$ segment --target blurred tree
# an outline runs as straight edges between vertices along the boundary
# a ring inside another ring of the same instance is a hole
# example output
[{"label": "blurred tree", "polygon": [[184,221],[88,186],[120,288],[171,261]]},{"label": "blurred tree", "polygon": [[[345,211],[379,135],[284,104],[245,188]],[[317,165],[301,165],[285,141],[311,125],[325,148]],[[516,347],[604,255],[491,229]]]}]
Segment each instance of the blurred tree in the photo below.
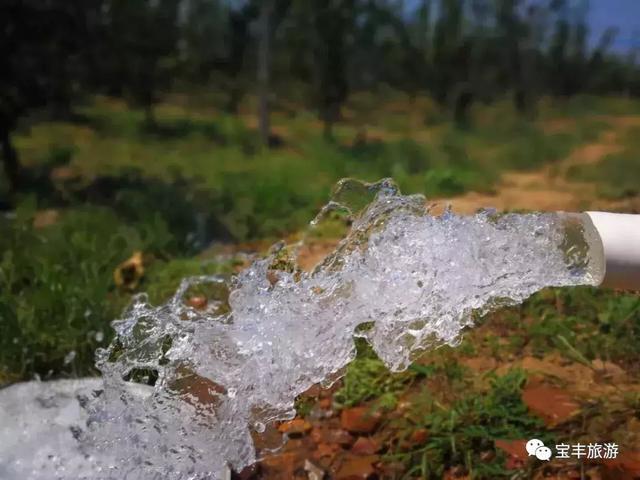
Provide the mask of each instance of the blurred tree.
[{"label": "blurred tree", "polygon": [[228,56],[228,41],[230,33],[230,7],[221,0],[183,0],[180,6],[182,13],[179,50],[181,73],[197,85],[207,84],[210,80],[213,73],[218,69],[222,69]]},{"label": "blurred tree", "polygon": [[271,63],[272,20],[274,5],[274,0],[262,0],[260,11],[259,29],[258,60],[257,78],[259,91],[259,131],[261,139],[263,145],[268,146],[270,137],[269,108],[270,84],[269,86]]},{"label": "blurred tree", "polygon": [[259,2],[252,0],[243,3],[239,8],[232,8],[229,14],[229,43],[228,56],[225,63],[225,71],[230,80],[229,99],[226,108],[229,113],[237,113],[241,101],[246,91],[245,79],[242,76],[246,53],[247,48],[249,47],[250,37],[249,27],[251,22],[258,16],[259,10]]},{"label": "blurred tree", "polygon": [[25,180],[17,152],[12,143],[11,136],[18,124],[19,119],[34,109],[48,107],[57,116],[68,116],[71,110],[70,105],[72,97],[78,94],[79,88],[85,78],[85,72],[82,68],[86,61],[86,46],[89,42],[89,34],[86,28],[101,6],[100,0],[89,0],[85,2],[58,0],[44,2],[36,0],[5,0],[0,5],[0,59],[2,71],[0,78],[0,138],[4,170],[12,190],[16,191]]},{"label": "blurred tree", "polygon": [[496,17],[498,34],[501,37],[505,59],[505,69],[508,75],[509,82],[513,90],[513,102],[517,111],[524,114],[532,112],[531,89],[529,85],[530,78],[525,74],[525,69],[529,74],[533,73],[525,65],[530,59],[527,54],[528,50],[525,45],[530,37],[528,25],[520,16],[523,8],[520,0],[498,0],[497,13]]},{"label": "blurred tree", "polygon": [[148,124],[155,123],[153,108],[163,91],[169,90],[176,79],[211,88],[212,79],[228,86],[227,110],[236,114],[244,94],[258,84],[260,130],[263,141],[269,143],[269,110],[277,91],[306,105],[309,97],[323,122],[325,137],[330,138],[347,96],[354,91],[373,91],[383,86],[401,90],[413,97],[425,92],[451,111],[458,125],[468,125],[470,108],[477,101],[490,101],[511,91],[516,110],[528,115],[534,112],[536,96],[547,94],[564,98],[583,93],[640,95],[640,71],[635,50],[625,54],[609,52],[617,31],[608,28],[595,45],[588,30],[588,0],[415,0],[407,3],[400,0],[69,0],[5,0],[0,3],[0,51],[3,71],[0,77],[0,139],[4,170],[14,191],[21,183],[23,171],[10,138],[21,117],[37,109],[61,119],[71,117],[74,103],[84,94],[103,93],[120,96],[145,109]]},{"label": "blurred tree", "polygon": [[147,125],[155,125],[153,106],[158,100],[160,90],[169,86],[175,70],[179,36],[178,21],[178,8],[181,0],[111,0],[107,8],[108,39],[112,70],[109,75],[121,75],[115,82],[121,82],[123,92],[133,104],[144,108]]},{"label": "blurred tree", "polygon": [[355,27],[356,15],[356,0],[328,0],[323,2],[312,2],[312,12],[314,23],[314,34],[315,38],[314,53],[317,84],[317,101],[320,117],[324,124],[324,137],[330,140],[333,136],[333,125],[339,119],[341,106],[346,99],[349,91],[347,76],[347,66],[349,51],[349,37]]}]

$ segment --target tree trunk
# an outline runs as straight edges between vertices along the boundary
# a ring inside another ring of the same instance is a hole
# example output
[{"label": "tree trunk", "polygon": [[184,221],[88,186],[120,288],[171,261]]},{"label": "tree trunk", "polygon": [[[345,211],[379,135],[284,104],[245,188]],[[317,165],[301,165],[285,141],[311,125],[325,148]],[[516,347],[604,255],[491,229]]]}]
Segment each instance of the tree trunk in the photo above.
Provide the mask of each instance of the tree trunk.
[{"label": "tree trunk", "polygon": [[147,103],[144,108],[145,116],[145,126],[151,129],[155,128],[157,126],[154,109],[153,103]]},{"label": "tree trunk", "polygon": [[5,173],[8,179],[11,192],[16,192],[22,184],[22,173],[17,152],[14,147],[11,140],[11,132],[7,129],[3,129],[0,133],[0,140],[2,144],[2,155]]},{"label": "tree trunk", "polygon": [[260,41],[258,53],[258,70],[257,74],[259,87],[259,131],[261,140],[263,145],[269,146],[270,133],[269,112],[269,101],[270,87],[269,82],[270,78],[271,48],[271,19],[273,8],[273,0],[263,0],[260,12]]},{"label": "tree trunk", "polygon": [[326,141],[331,142],[334,140],[333,129],[334,124],[339,120],[339,114],[340,106],[336,104],[332,103],[332,104],[324,106],[321,116],[323,121],[323,136]]}]

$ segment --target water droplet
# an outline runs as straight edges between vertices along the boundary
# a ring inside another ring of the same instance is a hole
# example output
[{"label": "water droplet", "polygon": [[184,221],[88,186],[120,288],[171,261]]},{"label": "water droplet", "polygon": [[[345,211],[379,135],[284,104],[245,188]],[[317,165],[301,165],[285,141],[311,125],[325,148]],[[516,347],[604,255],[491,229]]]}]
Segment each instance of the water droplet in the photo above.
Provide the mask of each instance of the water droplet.
[{"label": "water droplet", "polygon": [[67,353],[67,354],[64,358],[64,365],[67,365],[73,362],[76,357],[76,351],[74,349]]}]

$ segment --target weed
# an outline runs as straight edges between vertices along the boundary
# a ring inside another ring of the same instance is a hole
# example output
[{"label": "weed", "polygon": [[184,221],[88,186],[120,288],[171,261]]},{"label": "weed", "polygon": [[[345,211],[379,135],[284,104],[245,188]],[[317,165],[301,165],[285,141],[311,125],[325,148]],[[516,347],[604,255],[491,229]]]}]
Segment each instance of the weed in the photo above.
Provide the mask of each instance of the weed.
[{"label": "weed", "polygon": [[334,403],[339,407],[350,407],[374,399],[378,400],[378,407],[382,408],[393,409],[397,401],[397,395],[407,388],[408,383],[416,376],[415,369],[400,373],[392,373],[376,355],[368,344],[363,339],[358,339],[358,357],[347,366],[345,374],[342,380],[342,386],[334,394]]},{"label": "weed", "polygon": [[162,252],[171,240],[164,224],[156,219],[138,224],[135,228],[123,223],[110,211],[98,208],[85,208],[67,212],[58,223],[40,230],[33,228],[34,206],[32,202],[21,206],[14,220],[4,220],[0,225],[0,331],[0,368],[12,376],[28,378],[35,374],[43,376],[66,374],[85,375],[93,371],[93,353],[96,347],[109,340],[109,323],[128,299],[113,287],[113,272],[116,266],[134,251]]},{"label": "weed", "polygon": [[[503,460],[501,452],[495,452],[494,441],[500,439],[540,438],[549,441],[549,434],[545,433],[541,421],[529,414],[521,398],[522,389],[527,379],[523,371],[512,369],[503,376],[489,375],[490,386],[488,392],[470,391],[457,392],[457,399],[450,404],[444,403],[426,391],[413,405],[412,410],[407,417],[399,420],[399,447],[388,456],[388,460],[403,461],[409,466],[405,478],[418,475],[422,478],[441,478],[445,465],[458,465],[464,467],[472,478],[486,478],[507,477],[508,473],[499,461],[486,462],[480,458],[489,452]],[[413,445],[407,441],[417,428],[428,432],[427,441],[418,445]]]}]

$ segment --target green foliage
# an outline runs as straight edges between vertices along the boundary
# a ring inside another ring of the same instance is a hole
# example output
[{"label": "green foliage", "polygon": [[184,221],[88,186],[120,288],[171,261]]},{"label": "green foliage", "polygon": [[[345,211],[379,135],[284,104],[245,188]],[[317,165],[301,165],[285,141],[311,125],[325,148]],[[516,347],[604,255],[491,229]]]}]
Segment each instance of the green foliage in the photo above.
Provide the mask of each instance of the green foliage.
[{"label": "green foliage", "polygon": [[376,407],[386,409],[393,409],[397,402],[397,395],[407,388],[407,384],[416,376],[416,372],[410,370],[402,373],[391,373],[366,342],[359,340],[357,343],[359,352],[358,357],[347,366],[341,388],[334,393],[334,403],[340,407],[350,407],[371,400],[376,400]]},{"label": "green foliage", "polygon": [[[424,479],[441,478],[446,465],[462,465],[473,478],[484,479],[506,477],[508,473],[499,461],[485,462],[479,456],[495,450],[494,441],[498,439],[549,438],[540,420],[531,416],[521,398],[522,389],[527,379],[523,371],[514,369],[501,376],[488,374],[489,388],[487,392],[469,390],[457,391],[455,399],[451,404],[443,404],[426,391],[421,400],[414,404],[412,411],[407,418],[398,420],[402,438],[409,438],[416,429],[426,429],[428,436],[425,443],[389,455],[389,459],[400,460],[409,466],[405,479],[417,475]],[[503,459],[501,452],[495,452],[499,459]]]},{"label": "green foliage", "polygon": [[584,287],[569,289],[552,289],[539,293],[526,302],[523,307],[523,314],[537,319],[528,325],[526,334],[531,337],[531,345],[535,352],[540,354],[550,349],[556,349],[578,358],[573,360],[581,361],[579,357],[589,360],[602,358],[624,363],[638,356],[640,351],[637,339],[640,334],[640,301],[635,295]]},{"label": "green foliage", "polygon": [[[149,252],[162,252],[171,241],[166,225],[156,217],[133,227],[122,222],[110,211],[100,208],[82,208],[66,212],[58,223],[42,229],[33,229],[34,207],[32,203],[22,205],[13,220],[3,220],[0,226],[0,351],[0,369],[13,376],[28,378],[37,373],[42,376],[66,374],[83,375],[92,372],[93,354],[96,347],[109,340],[110,332],[109,325],[126,301],[125,297],[113,288],[113,272],[116,266],[137,250]],[[66,356],[74,351],[76,356]]]},{"label": "green foliage", "polygon": [[307,417],[311,412],[316,401],[312,398],[307,396],[302,395],[297,397],[295,401],[295,408],[297,415],[303,418]]}]

